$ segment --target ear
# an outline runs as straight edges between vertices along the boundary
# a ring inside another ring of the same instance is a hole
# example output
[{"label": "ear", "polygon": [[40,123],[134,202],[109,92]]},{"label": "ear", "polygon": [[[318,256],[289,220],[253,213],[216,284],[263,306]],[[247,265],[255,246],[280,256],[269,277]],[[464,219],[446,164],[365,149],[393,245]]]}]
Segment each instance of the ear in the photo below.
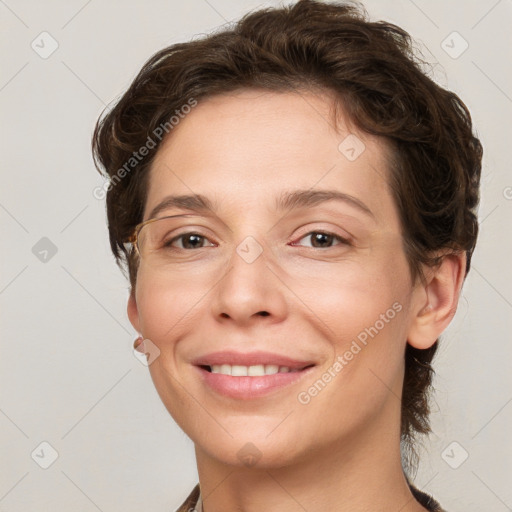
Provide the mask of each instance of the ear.
[{"label": "ear", "polygon": [[432,346],[449,324],[454,316],[457,308],[460,293],[465,276],[466,262],[466,252],[452,253],[445,256],[439,266],[430,270],[425,282],[419,284],[417,292],[418,300],[416,300],[414,315],[408,335],[408,343],[418,349],[426,349]]},{"label": "ear", "polygon": [[140,334],[140,325],[138,309],[135,296],[135,291],[132,289],[130,293],[127,305],[127,312],[130,322],[136,331]]}]

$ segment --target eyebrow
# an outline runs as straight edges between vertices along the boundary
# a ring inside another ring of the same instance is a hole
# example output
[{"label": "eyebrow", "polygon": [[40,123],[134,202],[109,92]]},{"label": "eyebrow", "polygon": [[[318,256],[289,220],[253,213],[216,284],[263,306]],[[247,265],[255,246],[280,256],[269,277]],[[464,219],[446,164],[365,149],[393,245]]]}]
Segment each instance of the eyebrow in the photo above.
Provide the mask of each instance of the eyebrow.
[{"label": "eyebrow", "polygon": [[304,190],[297,190],[285,192],[277,199],[275,205],[277,210],[287,210],[310,207],[317,205],[323,202],[334,200],[346,203],[358,209],[373,218],[375,218],[373,213],[367,205],[357,198],[349,194],[334,190],[316,190],[306,189]]},{"label": "eyebrow", "polygon": [[[277,211],[288,210],[311,207],[327,201],[335,200],[343,202],[374,218],[374,215],[370,208],[357,198],[348,194],[334,190],[317,190],[305,189],[303,190],[284,191],[275,201],[275,207]],[[198,212],[216,212],[218,209],[218,204],[205,196],[200,194],[191,194],[189,195],[173,195],[165,197],[161,202],[152,209],[149,218],[154,218],[163,211],[172,208],[177,208],[191,210]]]},{"label": "eyebrow", "polygon": [[217,211],[217,205],[213,203],[205,196],[198,194],[190,194],[192,195],[167,196],[158,204],[152,209],[148,218],[149,219],[155,218],[160,213],[165,210],[172,208],[177,208],[197,211],[198,212],[213,211]]}]

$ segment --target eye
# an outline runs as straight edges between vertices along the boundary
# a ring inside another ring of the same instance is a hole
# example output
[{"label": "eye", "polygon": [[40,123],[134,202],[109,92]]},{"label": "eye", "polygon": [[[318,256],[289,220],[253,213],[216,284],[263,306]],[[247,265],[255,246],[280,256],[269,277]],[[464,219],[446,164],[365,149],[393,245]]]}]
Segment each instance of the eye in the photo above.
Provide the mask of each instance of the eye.
[{"label": "eye", "polygon": [[[312,231],[298,241],[310,238],[311,243],[308,247],[319,248],[329,248],[335,245],[350,245],[348,240],[340,236],[333,233],[321,231]],[[336,240],[340,243],[333,244]],[[293,245],[297,245],[295,242]]]},{"label": "eye", "polygon": [[[164,247],[167,248],[175,248],[173,244],[177,241],[181,241],[181,244],[177,248],[186,250],[191,249],[195,249],[205,247],[204,242],[209,240],[205,236],[192,232],[187,232],[189,233],[184,233],[171,239],[167,242],[165,242]],[[210,246],[214,246],[215,244],[210,242]]]}]

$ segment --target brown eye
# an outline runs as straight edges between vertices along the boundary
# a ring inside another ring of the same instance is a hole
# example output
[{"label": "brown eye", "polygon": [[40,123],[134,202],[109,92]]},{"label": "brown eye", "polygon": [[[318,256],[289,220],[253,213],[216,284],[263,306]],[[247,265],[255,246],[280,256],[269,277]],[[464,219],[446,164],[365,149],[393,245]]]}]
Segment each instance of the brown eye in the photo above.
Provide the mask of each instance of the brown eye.
[{"label": "brown eye", "polygon": [[[207,238],[199,234],[190,232],[192,233],[185,233],[178,236],[165,243],[164,247],[174,248],[173,243],[181,240],[181,246],[182,247],[178,246],[179,249],[195,249],[205,247],[204,242],[208,240]],[[210,246],[215,245],[210,243]]]},{"label": "brown eye", "polygon": [[[319,248],[329,248],[333,246],[333,245],[348,244],[347,240],[333,233],[326,232],[320,231],[313,231],[304,236],[299,240],[310,239],[312,244],[308,247]],[[336,241],[339,243],[332,243]]]}]

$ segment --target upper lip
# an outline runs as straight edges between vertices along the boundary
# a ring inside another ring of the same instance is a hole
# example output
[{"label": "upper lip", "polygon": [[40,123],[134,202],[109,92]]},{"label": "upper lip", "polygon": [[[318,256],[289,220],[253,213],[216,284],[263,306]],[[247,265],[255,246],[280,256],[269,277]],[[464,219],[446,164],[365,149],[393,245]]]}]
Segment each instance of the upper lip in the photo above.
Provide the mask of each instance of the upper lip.
[{"label": "upper lip", "polygon": [[289,367],[291,369],[302,369],[315,363],[309,360],[298,360],[285,356],[273,353],[260,351],[247,353],[242,353],[234,351],[218,351],[196,358],[192,363],[198,366],[207,366],[227,364],[232,365],[250,366],[259,365],[273,365]]}]

